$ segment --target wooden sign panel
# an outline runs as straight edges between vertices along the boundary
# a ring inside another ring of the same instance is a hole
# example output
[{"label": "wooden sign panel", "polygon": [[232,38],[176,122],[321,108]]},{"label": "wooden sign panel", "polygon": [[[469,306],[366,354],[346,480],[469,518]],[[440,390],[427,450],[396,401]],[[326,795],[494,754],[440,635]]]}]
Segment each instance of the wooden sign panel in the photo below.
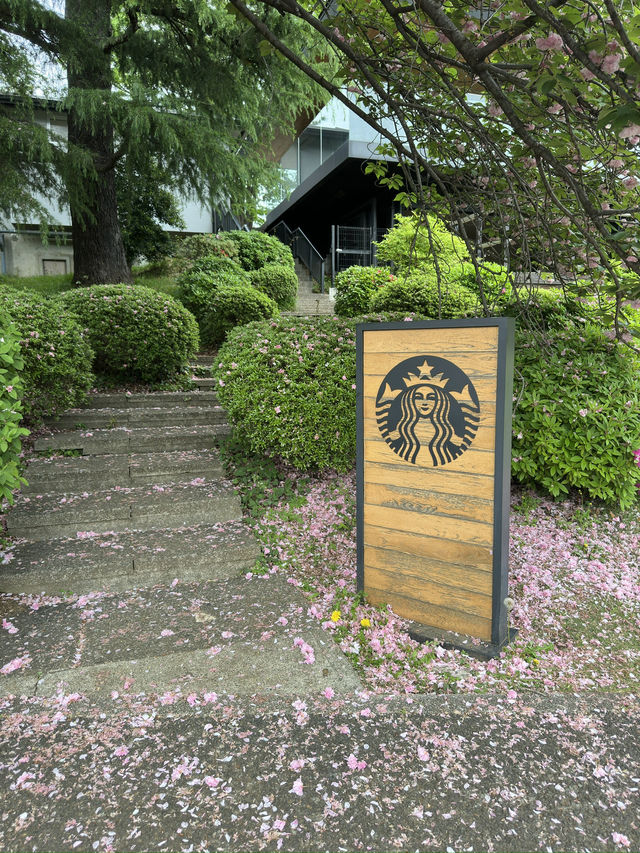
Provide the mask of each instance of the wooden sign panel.
[{"label": "wooden sign panel", "polygon": [[[478,638],[485,656],[496,654],[507,639],[507,616],[504,600],[507,595],[508,539],[514,320],[504,318],[380,324],[362,324],[357,327],[358,468],[358,586],[373,603],[389,603],[397,614],[418,623],[415,636],[444,638],[464,648],[472,648],[470,638]],[[448,632],[462,635],[459,643]]]}]

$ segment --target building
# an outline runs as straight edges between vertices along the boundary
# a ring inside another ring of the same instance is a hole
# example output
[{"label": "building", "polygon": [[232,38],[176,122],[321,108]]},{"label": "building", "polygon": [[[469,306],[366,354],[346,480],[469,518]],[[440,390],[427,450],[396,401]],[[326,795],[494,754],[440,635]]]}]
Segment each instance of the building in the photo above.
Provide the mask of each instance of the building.
[{"label": "building", "polygon": [[[36,200],[49,212],[52,223],[47,240],[43,242],[42,233],[38,223],[19,222],[7,222],[0,217],[0,273],[23,277],[30,276],[73,273],[73,249],[70,236],[71,224],[69,211],[64,207],[60,208],[53,199],[41,195]],[[202,206],[196,199],[178,199],[185,228],[175,233],[209,233],[218,230],[215,213],[211,207]],[[67,115],[58,109],[56,102],[39,99],[36,103],[34,121],[65,139],[67,134]],[[0,96],[0,106],[12,104],[11,96]]]},{"label": "building", "polygon": [[375,242],[392,226],[395,213],[401,210],[394,201],[395,191],[378,185],[374,176],[365,173],[365,165],[373,159],[384,159],[376,152],[381,138],[370,126],[334,97],[302,131],[280,159],[285,185],[294,186],[289,196],[275,204],[262,227],[286,240],[289,234],[301,232],[325,263],[325,277],[331,276],[353,264],[368,265],[375,263]]}]

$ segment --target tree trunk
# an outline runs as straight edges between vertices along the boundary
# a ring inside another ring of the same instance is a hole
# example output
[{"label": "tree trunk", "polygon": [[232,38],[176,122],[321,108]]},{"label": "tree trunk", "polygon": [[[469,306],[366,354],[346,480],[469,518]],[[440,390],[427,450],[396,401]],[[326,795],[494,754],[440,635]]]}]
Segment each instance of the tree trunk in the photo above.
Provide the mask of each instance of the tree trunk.
[{"label": "tree trunk", "polygon": [[[70,145],[78,146],[91,155],[96,173],[85,175],[71,174],[66,177],[71,216],[74,257],[74,282],[80,285],[127,282],[133,281],[126,258],[118,218],[115,187],[113,127],[107,108],[99,117],[91,116],[72,105],[68,118],[68,137]],[[67,70],[69,91],[75,89],[97,91],[104,90],[106,97],[110,93],[112,84],[111,57],[102,50],[111,32],[110,16],[111,0],[66,0],[65,14],[67,19],[77,22],[95,45],[90,54],[79,53],[71,58]]]}]

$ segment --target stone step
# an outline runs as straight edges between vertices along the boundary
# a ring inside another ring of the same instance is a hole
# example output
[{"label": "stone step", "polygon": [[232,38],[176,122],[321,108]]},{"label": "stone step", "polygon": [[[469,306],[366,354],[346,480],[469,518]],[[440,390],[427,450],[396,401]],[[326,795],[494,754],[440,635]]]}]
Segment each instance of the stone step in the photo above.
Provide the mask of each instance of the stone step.
[{"label": "stone step", "polygon": [[30,461],[25,476],[29,483],[21,488],[21,494],[47,493],[64,489],[68,492],[105,489],[114,486],[134,486],[146,483],[165,484],[197,477],[223,477],[223,469],[217,451],[188,450],[159,453],[64,457],[35,458]]},{"label": "stone step", "polygon": [[90,394],[85,403],[81,408],[90,410],[106,408],[125,409],[150,408],[195,407],[209,407],[218,405],[217,396],[214,391],[198,391],[194,390],[185,392],[157,392],[129,394],[123,392]]},{"label": "stone step", "polygon": [[209,389],[213,389],[218,387],[218,380],[210,377],[194,377],[192,380],[193,385],[198,389],[205,391]]},{"label": "stone step", "polygon": [[[0,695],[52,696],[60,690],[67,695],[76,693],[90,699],[114,698],[112,691],[127,693],[207,692],[214,702],[216,692],[235,695],[276,694],[292,697],[318,692],[330,686],[338,694],[362,688],[360,680],[332,639],[307,612],[307,603],[301,594],[279,576],[248,580],[241,576],[210,582],[177,584],[102,595],[87,595],[67,601],[44,602],[36,609],[18,604],[9,615],[16,634],[6,634],[3,652],[8,661],[19,656],[30,661],[28,667],[4,676],[0,682]],[[314,651],[314,660],[306,662],[295,640],[303,637]]]},{"label": "stone step", "polygon": [[0,591],[6,593],[40,593],[51,595],[114,591],[150,586],[161,583],[169,584],[176,578],[182,581],[207,581],[235,576],[250,569],[259,555],[259,548],[251,531],[242,521],[235,520],[222,524],[198,524],[177,528],[101,533],[72,538],[56,538],[15,544],[8,553],[9,559],[5,565],[0,565]]},{"label": "stone step", "polygon": [[213,448],[220,437],[229,434],[230,428],[228,424],[223,424],[144,428],[134,429],[123,427],[108,429],[62,431],[36,439],[34,446],[35,452],[54,450],[79,450],[83,455],[122,454],[134,452],[164,452],[178,450],[207,450]]},{"label": "stone step", "polygon": [[115,487],[101,491],[70,494],[19,495],[6,520],[8,535],[33,541],[115,531],[140,530],[185,526],[189,524],[215,524],[241,518],[240,500],[231,485],[224,481],[195,478],[190,482],[161,486],[157,484],[131,487]]},{"label": "stone step", "polygon": [[191,364],[195,366],[202,367],[209,367],[215,363],[215,355],[211,354],[198,354],[191,359]]},{"label": "stone step", "polygon": [[143,407],[86,409],[69,409],[57,417],[45,420],[47,425],[55,429],[88,429],[97,428],[110,429],[127,426],[134,428],[160,426],[195,425],[218,424],[226,421],[226,414],[220,405],[204,407],[200,406],[141,408]]}]

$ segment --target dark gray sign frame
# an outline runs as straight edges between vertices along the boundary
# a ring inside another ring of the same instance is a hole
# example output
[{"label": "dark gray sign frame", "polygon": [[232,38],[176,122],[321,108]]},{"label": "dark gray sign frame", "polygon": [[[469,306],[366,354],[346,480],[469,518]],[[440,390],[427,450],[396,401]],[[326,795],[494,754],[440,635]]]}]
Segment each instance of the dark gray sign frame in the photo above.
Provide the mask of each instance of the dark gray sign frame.
[{"label": "dark gray sign frame", "polygon": [[410,634],[420,641],[437,640],[449,647],[460,648],[482,658],[494,657],[515,634],[508,626],[508,612],[505,602],[508,591],[509,524],[512,420],[515,321],[511,318],[476,318],[455,320],[376,323],[356,324],[357,463],[357,591],[364,592],[364,411],[363,336],[366,331],[388,331],[401,330],[405,333],[413,329],[461,329],[494,327],[498,329],[497,385],[496,408],[494,488],[493,553],[492,580],[492,632],[491,643],[472,643],[463,636],[412,622]]}]

